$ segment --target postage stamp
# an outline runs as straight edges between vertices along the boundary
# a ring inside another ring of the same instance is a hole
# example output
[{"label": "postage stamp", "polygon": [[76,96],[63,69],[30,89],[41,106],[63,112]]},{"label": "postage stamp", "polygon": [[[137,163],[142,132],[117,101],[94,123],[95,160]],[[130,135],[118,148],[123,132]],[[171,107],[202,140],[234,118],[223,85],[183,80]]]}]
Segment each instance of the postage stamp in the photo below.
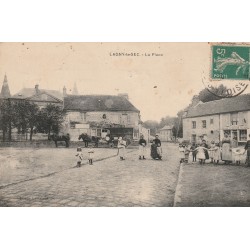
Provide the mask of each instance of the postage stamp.
[{"label": "postage stamp", "polygon": [[250,69],[249,71],[250,63],[250,45],[241,45],[230,43],[232,44],[211,44],[211,62],[210,75],[209,80],[203,78],[203,82],[208,91],[217,96],[225,98],[237,96],[241,94],[245,91],[248,86],[250,78]]},{"label": "postage stamp", "polygon": [[212,70],[211,75],[212,79],[219,79],[242,80],[249,80],[250,74],[249,76],[250,70],[249,72],[250,60],[250,46],[234,46],[216,45],[212,45]]}]

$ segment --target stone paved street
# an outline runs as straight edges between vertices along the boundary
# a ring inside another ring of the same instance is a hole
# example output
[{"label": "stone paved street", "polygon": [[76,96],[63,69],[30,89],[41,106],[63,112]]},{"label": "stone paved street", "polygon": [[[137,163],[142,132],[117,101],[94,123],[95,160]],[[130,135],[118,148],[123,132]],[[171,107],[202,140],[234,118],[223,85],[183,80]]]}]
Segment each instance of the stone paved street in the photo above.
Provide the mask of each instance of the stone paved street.
[{"label": "stone paved street", "polygon": [[229,165],[225,165],[222,163],[219,165],[215,165],[207,163],[202,166],[197,163],[193,164],[185,164],[181,166],[178,184],[176,193],[175,206],[186,206],[190,207],[205,206],[214,206],[218,207],[231,206],[250,206],[250,169],[243,166]]},{"label": "stone paved street", "polygon": [[[77,149],[67,149],[63,148],[53,149],[39,149],[35,150],[27,149],[1,149],[1,165],[0,198],[1,206],[173,206],[176,185],[179,172],[179,168],[178,159],[176,158],[177,146],[173,144],[163,144],[163,150],[164,154],[163,161],[157,161],[151,160],[148,155],[147,160],[138,160],[138,153],[137,149],[127,149],[127,156],[125,161],[120,161],[116,155],[117,149],[95,149],[95,160],[92,166],[86,164],[87,158],[81,168],[72,168],[75,164],[75,159],[74,155]],[[87,156],[87,149],[83,149],[84,156]]]}]

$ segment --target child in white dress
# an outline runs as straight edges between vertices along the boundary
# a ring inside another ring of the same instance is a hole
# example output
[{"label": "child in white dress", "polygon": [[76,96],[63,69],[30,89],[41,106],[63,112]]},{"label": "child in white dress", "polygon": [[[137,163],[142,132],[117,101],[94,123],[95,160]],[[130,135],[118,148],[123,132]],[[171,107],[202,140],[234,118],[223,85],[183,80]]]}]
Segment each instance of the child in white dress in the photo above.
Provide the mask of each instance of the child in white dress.
[{"label": "child in white dress", "polygon": [[199,144],[199,146],[194,150],[197,151],[197,158],[202,166],[202,164],[205,164],[205,158],[206,160],[205,154],[205,150],[206,150],[208,149],[204,147],[204,144]]}]

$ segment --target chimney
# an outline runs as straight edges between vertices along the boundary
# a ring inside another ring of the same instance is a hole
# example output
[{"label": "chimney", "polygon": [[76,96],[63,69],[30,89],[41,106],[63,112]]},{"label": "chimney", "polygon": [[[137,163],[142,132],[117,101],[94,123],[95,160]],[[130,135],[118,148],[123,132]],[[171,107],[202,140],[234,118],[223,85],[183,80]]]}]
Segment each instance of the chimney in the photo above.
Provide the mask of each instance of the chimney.
[{"label": "chimney", "polygon": [[117,95],[125,98],[128,100],[129,100],[129,98],[128,93],[121,93]]},{"label": "chimney", "polygon": [[38,95],[39,93],[39,85],[37,83],[35,86],[35,94]]},{"label": "chimney", "polygon": [[63,88],[63,97],[66,97],[67,95],[67,90],[65,86]]}]

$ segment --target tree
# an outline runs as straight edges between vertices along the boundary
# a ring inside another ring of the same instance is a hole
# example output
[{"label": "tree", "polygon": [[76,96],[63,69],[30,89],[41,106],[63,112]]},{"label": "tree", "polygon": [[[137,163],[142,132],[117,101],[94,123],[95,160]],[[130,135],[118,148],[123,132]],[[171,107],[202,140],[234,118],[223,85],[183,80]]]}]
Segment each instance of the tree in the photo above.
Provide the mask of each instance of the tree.
[{"label": "tree", "polygon": [[0,102],[0,129],[2,130],[3,134],[3,141],[7,140],[6,139],[6,134],[8,133],[9,140],[11,140],[11,136],[13,117],[13,110],[14,110],[11,103],[10,99],[1,99]]},{"label": "tree", "polygon": [[38,119],[39,121],[37,129],[39,132],[48,133],[48,137],[50,136],[51,132],[57,134],[59,133],[61,127],[64,120],[65,113],[61,107],[52,104],[48,104],[45,108],[41,110],[38,116]]},{"label": "tree", "polygon": [[150,129],[150,133],[153,137],[157,132],[157,131],[160,127],[159,123],[156,121],[152,120],[148,120],[144,122],[143,121],[143,126],[148,129]]},{"label": "tree", "polygon": [[222,98],[222,94],[226,92],[227,88],[223,85],[222,84],[217,87],[215,87],[211,86],[210,90],[206,89],[201,90],[197,96],[193,96],[195,97],[199,99],[199,100],[203,102],[207,102],[221,99]]},{"label": "tree", "polygon": [[39,113],[39,109],[38,105],[32,102],[26,100],[22,100],[20,101],[16,101],[13,105],[14,112],[13,116],[13,120],[14,126],[19,130],[17,131],[22,133],[24,134],[29,128],[30,136],[30,140],[32,140],[32,135],[33,137],[34,130],[38,125],[39,121],[38,118]]}]

